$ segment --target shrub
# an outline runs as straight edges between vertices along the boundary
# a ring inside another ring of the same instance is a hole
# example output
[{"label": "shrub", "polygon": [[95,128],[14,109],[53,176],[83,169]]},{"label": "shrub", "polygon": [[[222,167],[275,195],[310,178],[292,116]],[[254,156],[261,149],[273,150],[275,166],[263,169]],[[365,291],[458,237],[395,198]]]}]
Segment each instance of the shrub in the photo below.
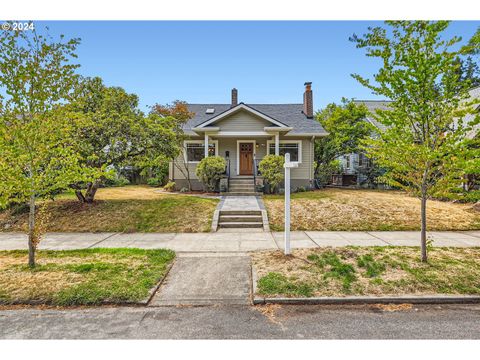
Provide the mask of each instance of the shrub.
[{"label": "shrub", "polygon": [[150,186],[156,187],[160,187],[162,185],[163,181],[163,179],[162,178],[154,177],[155,178],[150,178],[147,180],[147,184]]},{"label": "shrub", "polygon": [[175,188],[175,184],[176,186],[175,182],[171,181],[169,181],[164,187],[163,189],[166,191],[173,191]]},{"label": "shrub", "polygon": [[197,166],[196,171],[196,175],[198,178],[205,186],[208,191],[215,191],[215,190],[220,179],[223,175],[225,171],[226,167],[226,160],[219,156],[211,156],[203,158]]},{"label": "shrub", "polygon": [[298,188],[297,186],[296,192],[305,192],[308,190],[303,186],[299,186]]},{"label": "shrub", "polygon": [[277,155],[266,155],[259,164],[259,169],[264,179],[270,186],[270,191],[273,192],[283,180],[284,174],[284,170],[283,166],[284,162],[284,157]]}]

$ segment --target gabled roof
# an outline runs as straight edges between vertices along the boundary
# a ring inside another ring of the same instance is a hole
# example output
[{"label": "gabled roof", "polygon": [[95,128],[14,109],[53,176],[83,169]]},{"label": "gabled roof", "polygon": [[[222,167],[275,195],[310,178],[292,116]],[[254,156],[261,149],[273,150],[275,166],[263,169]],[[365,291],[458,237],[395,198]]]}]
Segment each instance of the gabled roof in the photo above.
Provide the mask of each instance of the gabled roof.
[{"label": "gabled roof", "polygon": [[[327,134],[319,122],[312,118],[307,118],[303,112],[303,104],[243,104],[246,108],[251,109],[287,127],[292,127],[292,130],[288,132],[288,136],[301,135],[303,134],[308,135],[323,136]],[[191,135],[195,134],[192,129],[199,126],[231,109],[231,104],[188,104],[188,109],[196,115],[186,123],[184,127],[185,133]],[[206,108],[215,108],[214,114],[206,114]]]},{"label": "gabled roof", "polygon": [[196,126],[196,128],[202,128],[212,124],[225,118],[234,113],[243,109],[266,120],[271,122],[275,125],[281,127],[288,127],[281,122],[262,112],[257,110],[254,108],[243,103],[239,103],[239,104],[224,111],[216,115]]}]

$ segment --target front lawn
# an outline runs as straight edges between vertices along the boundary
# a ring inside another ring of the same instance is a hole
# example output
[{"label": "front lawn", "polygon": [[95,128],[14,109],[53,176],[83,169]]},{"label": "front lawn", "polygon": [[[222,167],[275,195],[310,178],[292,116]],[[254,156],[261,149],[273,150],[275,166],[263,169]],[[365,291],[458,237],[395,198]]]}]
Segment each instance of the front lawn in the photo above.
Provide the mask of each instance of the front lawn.
[{"label": "front lawn", "polygon": [[421,263],[419,259],[420,251],[417,247],[347,247],[343,248],[330,248],[294,250],[292,256],[287,257],[278,251],[252,253],[253,264],[258,276],[258,294],[270,297],[281,296],[294,297],[363,295],[361,296],[448,294],[461,294],[480,295],[480,248],[433,248],[429,253],[429,264]]},{"label": "front lawn", "polygon": [[168,266],[173,260],[175,256],[174,252],[169,250],[115,249],[89,249],[85,250],[57,251],[37,251],[37,266],[32,270],[27,265],[28,252],[24,251],[0,251],[0,303],[4,304],[21,303],[36,303],[58,305],[96,305],[104,303],[129,303],[144,300],[148,297],[150,291],[165,274]]},{"label": "front lawn", "polygon": [[[291,230],[368,231],[420,230],[420,200],[399,191],[336,189],[331,188],[322,190],[292,194],[291,207]],[[480,229],[480,212],[473,209],[473,205],[438,201],[428,201],[427,206],[428,230],[467,230]],[[268,212],[270,227],[274,230],[283,230],[284,212],[284,203],[282,195],[266,195],[264,201]]]},{"label": "front lawn", "polygon": [[[78,202],[73,194],[63,194],[53,201],[48,201],[50,217],[48,231],[53,232],[206,232],[210,230],[213,213],[219,200],[212,198],[203,198],[198,196],[184,195],[174,195],[161,192],[157,189],[144,186],[127,186],[115,188],[103,188],[98,190],[96,201],[92,204],[82,204]],[[0,231],[27,231],[28,209],[19,209],[18,207],[0,212]]]}]

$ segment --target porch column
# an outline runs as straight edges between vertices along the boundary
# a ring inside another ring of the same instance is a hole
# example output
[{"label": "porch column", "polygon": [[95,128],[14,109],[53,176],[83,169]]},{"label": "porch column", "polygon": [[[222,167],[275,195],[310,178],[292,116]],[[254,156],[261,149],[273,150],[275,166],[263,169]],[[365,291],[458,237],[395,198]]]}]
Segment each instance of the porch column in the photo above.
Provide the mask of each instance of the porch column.
[{"label": "porch column", "polygon": [[209,143],[209,138],[208,133],[205,132],[204,139],[204,149],[205,153],[204,156],[207,157],[208,157]]},{"label": "porch column", "polygon": [[276,133],[275,136],[275,155],[279,156],[279,133]]}]

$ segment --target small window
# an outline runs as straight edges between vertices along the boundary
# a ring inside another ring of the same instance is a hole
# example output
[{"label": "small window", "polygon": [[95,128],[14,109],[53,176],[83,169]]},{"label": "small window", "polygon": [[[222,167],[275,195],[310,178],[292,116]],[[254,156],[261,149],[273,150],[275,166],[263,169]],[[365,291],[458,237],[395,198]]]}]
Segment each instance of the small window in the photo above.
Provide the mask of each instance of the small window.
[{"label": "small window", "polygon": [[346,168],[349,169],[350,169],[351,163],[350,155],[347,155],[346,158]]},{"label": "small window", "polygon": [[[188,162],[197,162],[201,161],[204,157],[205,150],[204,145],[203,143],[187,143],[186,146],[186,157]],[[216,152],[216,144],[214,143],[209,143],[209,147],[208,152],[209,156],[215,156]]]},{"label": "small window", "polygon": [[[290,161],[293,162],[298,162],[299,160],[299,143],[280,143],[279,146],[279,155],[284,156],[285,156],[286,153],[290,153]],[[269,146],[269,154],[275,154],[275,143],[270,143]]]},{"label": "small window", "polygon": [[215,111],[215,109],[213,108],[207,108],[206,113],[207,114],[213,114]]}]

